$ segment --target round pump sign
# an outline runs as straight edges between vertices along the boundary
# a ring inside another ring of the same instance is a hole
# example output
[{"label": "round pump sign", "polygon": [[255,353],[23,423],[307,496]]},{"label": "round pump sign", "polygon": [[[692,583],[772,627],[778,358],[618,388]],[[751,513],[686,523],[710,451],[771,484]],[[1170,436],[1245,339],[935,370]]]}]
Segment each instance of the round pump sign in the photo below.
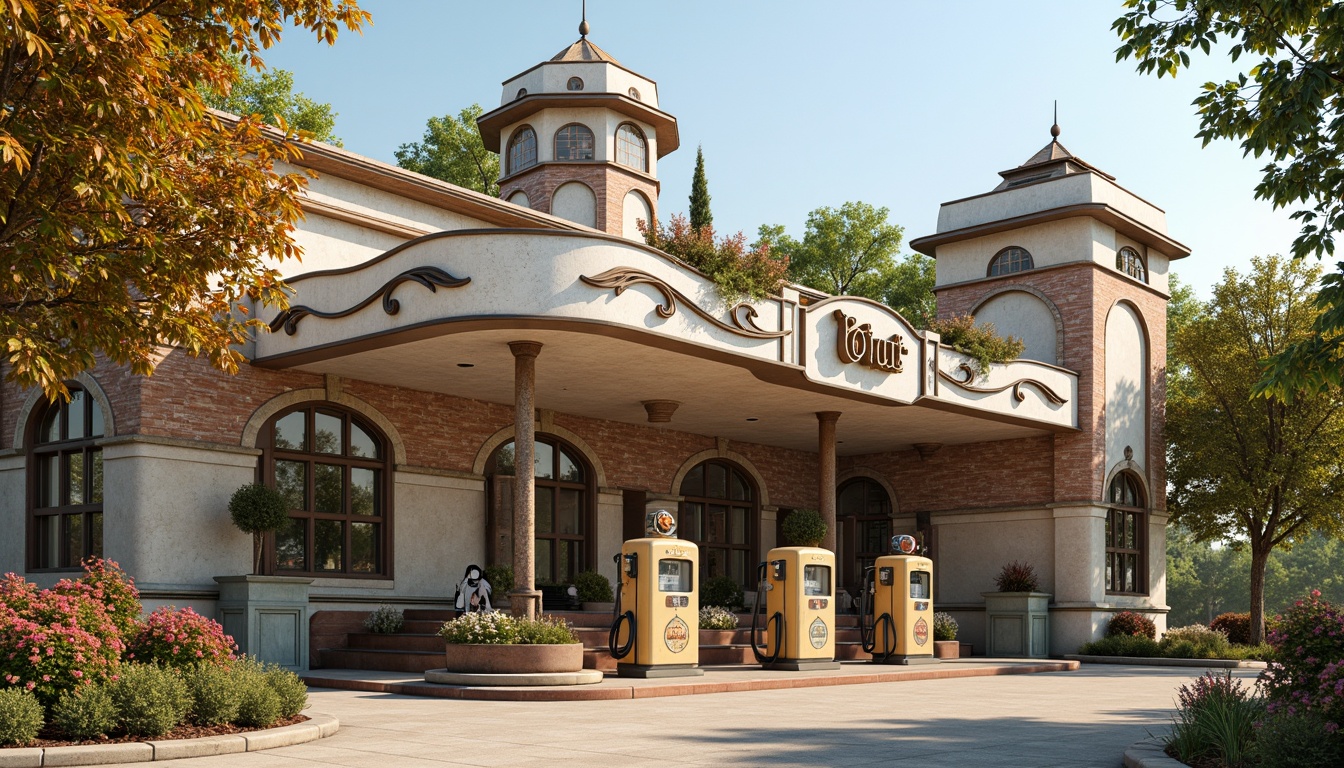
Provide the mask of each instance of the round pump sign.
[{"label": "round pump sign", "polygon": [[677,529],[675,517],[667,509],[657,509],[646,513],[646,535],[652,537],[675,537]]},{"label": "round pump sign", "polygon": [[909,535],[899,535],[892,538],[892,547],[893,551],[908,555],[916,553],[917,547],[917,543],[914,537]]}]

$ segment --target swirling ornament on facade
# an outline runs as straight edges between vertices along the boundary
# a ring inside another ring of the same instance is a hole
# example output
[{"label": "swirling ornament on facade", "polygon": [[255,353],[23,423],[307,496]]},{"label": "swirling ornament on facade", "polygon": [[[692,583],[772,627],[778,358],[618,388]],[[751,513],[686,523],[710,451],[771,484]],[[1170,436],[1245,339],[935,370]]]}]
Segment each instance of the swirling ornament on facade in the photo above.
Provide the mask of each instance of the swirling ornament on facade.
[{"label": "swirling ornament on facade", "polygon": [[437,267],[417,267],[397,275],[361,302],[347,309],[335,312],[323,312],[304,305],[293,306],[279,314],[269,325],[273,332],[283,327],[287,335],[294,335],[303,318],[310,315],[325,319],[335,319],[348,316],[362,309],[381,296],[383,310],[389,315],[397,315],[400,309],[400,302],[391,295],[399,285],[406,282],[415,282],[436,293],[438,287],[453,288],[469,284],[472,278],[458,278]]},{"label": "swirling ornament on facade", "polygon": [[739,336],[755,339],[777,339],[790,335],[792,330],[769,331],[761,328],[754,323],[758,313],[754,307],[744,302],[736,304],[729,309],[729,317],[731,325],[720,320],[664,281],[651,274],[632,268],[615,268],[594,276],[581,275],[580,280],[586,284],[599,288],[612,289],[615,295],[619,296],[629,287],[645,283],[662,294],[663,301],[654,308],[659,317],[666,319],[675,315],[678,299],[692,311],[716,327]]},{"label": "swirling ornament on facade", "polygon": [[1020,402],[1024,401],[1025,395],[1021,388],[1025,385],[1029,385],[1038,391],[1045,400],[1054,405],[1063,405],[1069,401],[1058,394],[1047,385],[1034,379],[1020,379],[1011,383],[996,387],[977,387],[970,384],[976,379],[976,372],[968,365],[963,363],[958,366],[956,370],[965,374],[966,379],[959,379],[948,373],[939,369],[938,376],[966,391],[983,394],[993,394],[1012,389],[1012,395],[1016,401]]}]

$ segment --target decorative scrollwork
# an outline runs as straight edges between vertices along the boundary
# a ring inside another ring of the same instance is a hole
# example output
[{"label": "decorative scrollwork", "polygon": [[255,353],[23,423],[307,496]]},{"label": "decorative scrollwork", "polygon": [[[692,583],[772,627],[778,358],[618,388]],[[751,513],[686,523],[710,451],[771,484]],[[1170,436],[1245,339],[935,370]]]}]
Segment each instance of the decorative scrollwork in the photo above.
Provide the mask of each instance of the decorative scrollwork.
[{"label": "decorative scrollwork", "polygon": [[416,282],[436,294],[438,287],[453,288],[469,284],[471,278],[458,278],[437,267],[417,267],[397,275],[356,305],[338,312],[323,312],[304,305],[292,306],[278,315],[270,324],[272,332],[283,327],[286,335],[294,335],[301,320],[310,315],[326,319],[334,319],[348,316],[366,307],[376,299],[381,298],[382,307],[387,315],[399,314],[401,303],[391,295],[400,284],[407,282]]},{"label": "decorative scrollwork", "polygon": [[744,302],[732,306],[728,311],[730,324],[724,322],[696,304],[683,294],[662,280],[648,273],[632,268],[615,268],[592,277],[581,274],[580,281],[597,288],[612,289],[617,297],[629,287],[640,284],[649,285],[662,296],[662,302],[656,305],[654,310],[658,316],[665,319],[670,318],[676,313],[678,300],[695,313],[718,328],[743,337],[755,339],[777,339],[790,335],[792,330],[769,331],[761,328],[754,322],[759,313],[753,306]]},{"label": "decorative scrollwork", "polygon": [[979,387],[971,385],[977,374],[969,365],[963,363],[957,366],[957,371],[965,374],[966,378],[960,379],[940,369],[938,371],[939,377],[967,391],[983,394],[993,394],[1011,389],[1013,398],[1019,402],[1025,401],[1025,394],[1021,388],[1025,385],[1029,385],[1038,391],[1045,400],[1055,405],[1063,405],[1069,401],[1041,382],[1033,379],[1020,379],[1011,383],[996,387]]}]

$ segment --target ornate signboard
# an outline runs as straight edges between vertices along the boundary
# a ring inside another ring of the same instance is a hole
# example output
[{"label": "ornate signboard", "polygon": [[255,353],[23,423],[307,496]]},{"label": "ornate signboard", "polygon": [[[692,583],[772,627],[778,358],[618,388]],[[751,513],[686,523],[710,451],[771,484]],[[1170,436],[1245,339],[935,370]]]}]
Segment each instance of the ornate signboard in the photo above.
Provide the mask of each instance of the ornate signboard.
[{"label": "ornate signboard", "polygon": [[857,318],[847,315],[841,310],[837,309],[833,313],[838,325],[837,342],[837,354],[844,363],[857,363],[889,373],[900,373],[903,367],[901,358],[909,352],[903,343],[903,337],[897,333],[886,339],[875,337],[870,323],[860,324]]}]

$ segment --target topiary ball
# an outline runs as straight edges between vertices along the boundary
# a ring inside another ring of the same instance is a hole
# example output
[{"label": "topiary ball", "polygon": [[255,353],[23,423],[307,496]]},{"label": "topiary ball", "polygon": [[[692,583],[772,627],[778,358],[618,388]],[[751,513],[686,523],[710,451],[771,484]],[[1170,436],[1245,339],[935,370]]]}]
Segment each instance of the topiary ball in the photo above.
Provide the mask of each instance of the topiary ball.
[{"label": "topiary ball", "polygon": [[784,520],[782,526],[782,532],[785,539],[791,546],[805,546],[816,547],[821,545],[825,538],[828,530],[828,526],[818,511],[809,509],[797,509],[790,513]]},{"label": "topiary ball", "polygon": [[286,500],[283,495],[274,489],[260,484],[251,484],[240,487],[232,496],[228,505],[232,521],[243,532],[254,534],[265,533],[281,529],[288,524],[289,518]]}]

